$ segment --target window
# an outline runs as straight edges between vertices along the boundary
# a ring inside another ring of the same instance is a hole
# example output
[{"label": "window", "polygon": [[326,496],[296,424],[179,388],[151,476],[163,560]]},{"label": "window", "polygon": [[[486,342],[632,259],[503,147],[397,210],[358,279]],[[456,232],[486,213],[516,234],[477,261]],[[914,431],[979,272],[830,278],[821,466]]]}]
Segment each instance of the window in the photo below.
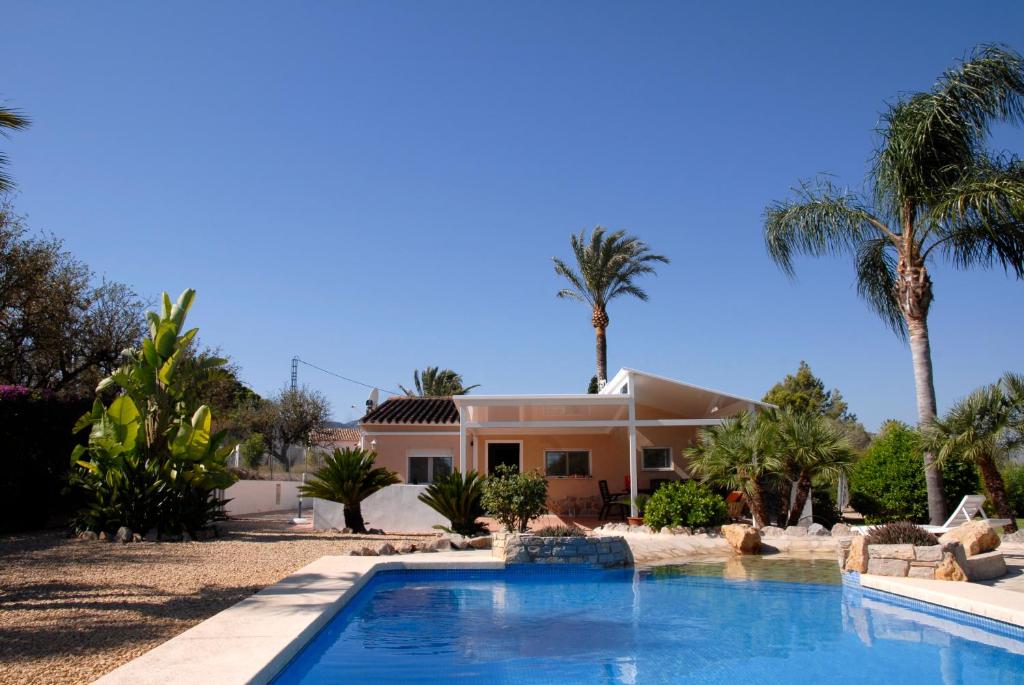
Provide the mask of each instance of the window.
[{"label": "window", "polygon": [[451,456],[413,456],[409,457],[408,484],[427,484],[432,483],[437,479],[450,475],[453,469]]},{"label": "window", "polygon": [[642,468],[645,470],[672,470],[671,450],[667,447],[644,447],[642,450]]},{"label": "window", "polygon": [[590,452],[585,450],[546,450],[545,455],[545,475],[551,477],[590,477]]}]

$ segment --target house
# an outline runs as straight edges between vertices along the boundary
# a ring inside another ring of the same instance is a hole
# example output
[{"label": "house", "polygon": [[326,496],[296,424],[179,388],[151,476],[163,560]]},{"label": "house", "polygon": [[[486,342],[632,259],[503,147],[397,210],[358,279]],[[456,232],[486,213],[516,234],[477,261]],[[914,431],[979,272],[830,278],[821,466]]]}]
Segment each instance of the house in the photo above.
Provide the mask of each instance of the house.
[{"label": "house", "polygon": [[718,424],[725,417],[771,405],[722,391],[708,389],[629,368],[620,370],[598,394],[532,395],[470,395],[430,398],[396,397],[372,407],[360,421],[363,448],[377,452],[377,464],[394,470],[406,484],[426,484],[454,469],[490,473],[500,464],[543,473],[548,480],[549,508],[553,513],[570,516],[596,515],[600,508],[599,480],[607,481],[611,491],[629,492],[634,500],[638,493],[654,489],[660,480],[689,479],[684,450],[693,445],[700,427]]}]

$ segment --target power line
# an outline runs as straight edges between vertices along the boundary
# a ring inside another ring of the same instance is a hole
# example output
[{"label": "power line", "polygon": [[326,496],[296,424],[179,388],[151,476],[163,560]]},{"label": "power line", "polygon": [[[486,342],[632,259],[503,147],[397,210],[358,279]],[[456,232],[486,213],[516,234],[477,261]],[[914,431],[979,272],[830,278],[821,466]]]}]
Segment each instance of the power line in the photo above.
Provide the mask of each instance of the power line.
[{"label": "power line", "polygon": [[292,378],[293,388],[297,380],[297,363],[300,363],[342,380],[362,386],[367,388],[379,390],[383,392],[398,396],[404,394],[397,391],[389,390],[376,385],[365,383],[342,375],[315,365],[303,360],[296,356],[292,360],[293,373]]}]

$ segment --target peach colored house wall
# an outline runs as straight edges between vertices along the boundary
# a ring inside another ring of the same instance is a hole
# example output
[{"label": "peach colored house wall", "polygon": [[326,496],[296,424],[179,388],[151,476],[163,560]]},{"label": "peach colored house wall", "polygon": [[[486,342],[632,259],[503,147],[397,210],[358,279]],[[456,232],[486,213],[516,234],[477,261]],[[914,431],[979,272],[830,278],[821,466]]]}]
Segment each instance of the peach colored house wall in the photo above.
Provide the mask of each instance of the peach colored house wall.
[{"label": "peach colored house wall", "polygon": [[[486,472],[487,442],[522,442],[523,469],[544,473],[546,449],[572,449],[589,450],[591,455],[591,476],[587,478],[548,477],[549,506],[555,513],[594,514],[600,507],[598,480],[606,479],[612,492],[626,490],[626,477],[629,472],[627,430],[615,429],[608,433],[563,435],[532,433],[475,434],[471,431],[467,438],[467,469]],[[697,429],[690,427],[638,428],[638,447],[637,458],[638,488],[649,488],[651,479],[687,477],[682,451],[689,447]],[[426,433],[422,428],[403,431],[392,428],[365,426],[368,433],[365,445],[369,448],[371,440],[376,440],[377,463],[398,473],[404,483],[408,477],[408,459],[416,450],[436,450],[452,454],[454,467],[458,468],[459,440],[458,435],[400,435],[401,432]],[[643,446],[670,447],[673,463],[673,471],[643,470],[640,454]],[[371,435],[379,430],[387,430],[388,435]],[[451,427],[445,427],[437,432],[454,432]],[[473,462],[474,442],[478,463]]]}]

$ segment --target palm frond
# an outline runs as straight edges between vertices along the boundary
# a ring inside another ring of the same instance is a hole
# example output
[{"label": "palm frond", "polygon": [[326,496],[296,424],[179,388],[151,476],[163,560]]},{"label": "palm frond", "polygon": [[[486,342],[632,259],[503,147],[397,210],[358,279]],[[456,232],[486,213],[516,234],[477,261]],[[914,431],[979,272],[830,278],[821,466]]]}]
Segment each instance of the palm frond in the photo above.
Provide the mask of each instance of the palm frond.
[{"label": "palm frond", "polygon": [[905,339],[907,334],[906,323],[901,311],[896,293],[896,261],[891,241],[886,238],[867,239],[859,245],[856,257],[857,289],[859,295],[864,299],[901,339]]},{"label": "palm frond", "polygon": [[793,258],[797,255],[817,256],[855,254],[862,241],[886,234],[887,228],[882,220],[871,213],[860,198],[852,193],[838,189],[829,182],[820,180],[816,182],[802,182],[794,191],[796,199],[771,203],[764,212],[764,239],[768,253],[784,273],[792,277],[795,273]]}]

